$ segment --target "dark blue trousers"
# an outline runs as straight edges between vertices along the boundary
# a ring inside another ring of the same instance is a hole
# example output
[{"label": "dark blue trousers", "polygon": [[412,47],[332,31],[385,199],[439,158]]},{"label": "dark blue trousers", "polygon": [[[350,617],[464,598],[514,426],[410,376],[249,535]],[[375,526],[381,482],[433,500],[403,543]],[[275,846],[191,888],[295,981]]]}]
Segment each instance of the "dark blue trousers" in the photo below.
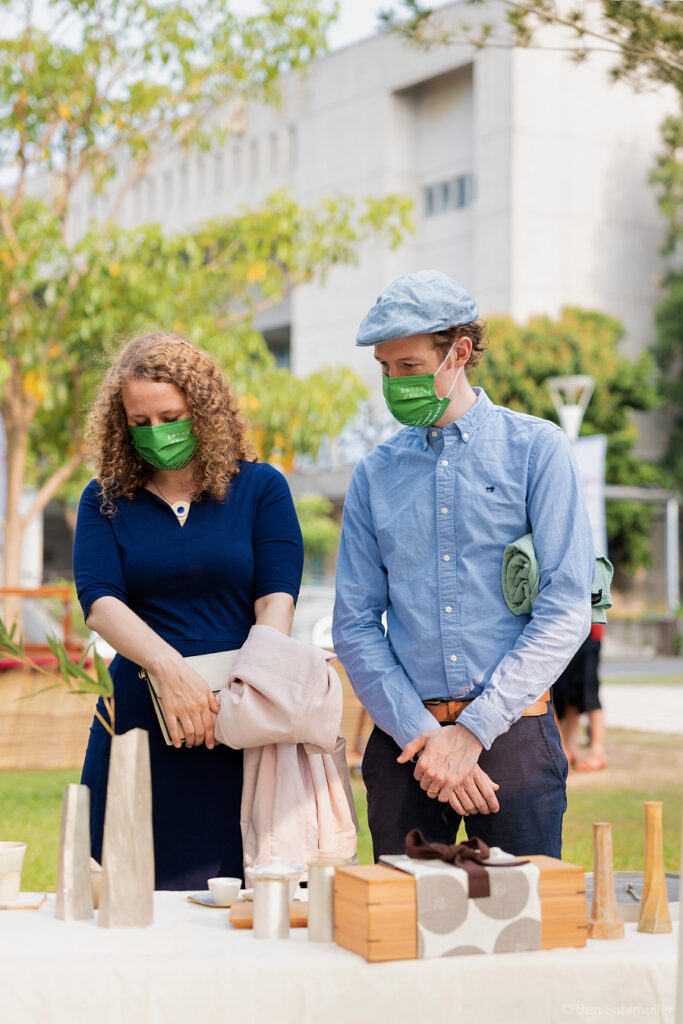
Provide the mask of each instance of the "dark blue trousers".
[{"label": "dark blue trousers", "polygon": [[[496,794],[501,808],[497,813],[466,816],[464,820],[468,837],[479,837],[490,846],[497,846],[514,855],[543,854],[557,858],[561,856],[563,814],[566,809],[567,762],[552,712],[548,711],[544,716],[521,718],[505,733],[495,740],[489,751],[481,751],[479,765],[500,787]],[[368,741],[363,759],[362,772],[367,791],[369,825],[372,837],[375,861],[383,854],[405,853],[405,834],[413,828],[420,828],[427,840],[449,843],[455,842],[461,818],[450,806],[428,797],[414,777],[414,763],[398,764],[399,747],[391,737],[375,727]]]}]

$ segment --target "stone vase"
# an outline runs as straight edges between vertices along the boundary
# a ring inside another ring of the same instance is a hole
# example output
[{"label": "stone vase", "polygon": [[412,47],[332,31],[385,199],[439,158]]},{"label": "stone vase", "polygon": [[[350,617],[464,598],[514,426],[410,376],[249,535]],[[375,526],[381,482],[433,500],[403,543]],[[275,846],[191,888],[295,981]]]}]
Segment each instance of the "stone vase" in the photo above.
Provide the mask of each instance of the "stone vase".
[{"label": "stone vase", "polygon": [[58,876],[55,913],[57,918],[65,921],[89,919],[93,917],[93,898],[90,867],[90,833],[89,824],[90,790],[86,785],[71,784],[66,787],[63,797],[60,837]]},{"label": "stone vase", "polygon": [[155,877],[152,823],[151,773],[147,732],[140,728],[112,737],[103,841],[102,872],[98,924],[103,927],[144,927],[153,923],[153,902]]}]

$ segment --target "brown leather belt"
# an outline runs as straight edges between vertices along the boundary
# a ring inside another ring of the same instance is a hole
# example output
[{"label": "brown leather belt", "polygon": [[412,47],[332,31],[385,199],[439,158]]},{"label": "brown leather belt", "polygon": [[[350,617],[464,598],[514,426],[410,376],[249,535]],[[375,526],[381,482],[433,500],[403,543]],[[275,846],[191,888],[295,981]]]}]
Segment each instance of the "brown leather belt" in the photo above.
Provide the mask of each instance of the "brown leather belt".
[{"label": "brown leather belt", "polygon": [[[454,723],[465,708],[470,704],[473,700],[441,700],[437,699],[424,701],[424,705],[439,723]],[[526,707],[522,713],[522,717],[544,715],[547,710],[547,703],[550,699],[550,691],[546,690],[538,700]]]}]

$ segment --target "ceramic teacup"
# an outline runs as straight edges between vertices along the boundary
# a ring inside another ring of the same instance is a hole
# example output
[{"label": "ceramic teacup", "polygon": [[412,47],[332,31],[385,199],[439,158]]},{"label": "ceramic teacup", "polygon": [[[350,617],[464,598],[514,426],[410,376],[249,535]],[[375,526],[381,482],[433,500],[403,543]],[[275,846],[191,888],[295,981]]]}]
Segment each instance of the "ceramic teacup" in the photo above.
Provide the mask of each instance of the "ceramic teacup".
[{"label": "ceramic teacup", "polygon": [[21,876],[26,848],[26,843],[18,842],[2,841],[0,845],[0,902],[12,902],[17,900],[20,892]]},{"label": "ceramic teacup", "polygon": [[228,906],[238,898],[241,886],[241,879],[230,877],[215,877],[207,880],[208,886],[215,903],[221,906]]}]

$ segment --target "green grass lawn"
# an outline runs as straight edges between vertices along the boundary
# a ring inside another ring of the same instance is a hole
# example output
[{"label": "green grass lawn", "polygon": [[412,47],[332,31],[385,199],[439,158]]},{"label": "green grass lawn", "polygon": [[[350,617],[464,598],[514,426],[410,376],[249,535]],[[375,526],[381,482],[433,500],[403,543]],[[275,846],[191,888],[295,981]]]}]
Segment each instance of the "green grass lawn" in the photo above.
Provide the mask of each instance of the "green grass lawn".
[{"label": "green grass lawn", "polygon": [[[665,866],[668,871],[679,871],[680,853],[682,786],[668,785],[646,791],[627,789],[601,788],[596,787],[569,791],[569,804],[564,826],[564,859],[592,871],[592,823],[598,821],[610,821],[613,827],[614,870],[642,870],[644,835],[643,800],[659,800],[663,801],[664,854]],[[78,772],[0,772],[0,840],[25,840],[28,845],[22,883],[24,891],[55,891],[56,881],[62,792],[68,783],[78,781]],[[372,862],[372,847],[367,823],[365,793],[361,780],[354,777],[353,786],[361,828],[359,835],[359,860],[363,863]]]}]

